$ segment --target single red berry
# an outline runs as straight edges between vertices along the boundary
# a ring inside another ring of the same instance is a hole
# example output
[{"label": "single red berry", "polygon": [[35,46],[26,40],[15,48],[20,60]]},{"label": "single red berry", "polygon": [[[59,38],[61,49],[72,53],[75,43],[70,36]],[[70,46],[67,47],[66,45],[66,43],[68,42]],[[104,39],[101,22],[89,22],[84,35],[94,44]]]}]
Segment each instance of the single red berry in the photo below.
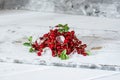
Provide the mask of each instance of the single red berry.
[{"label": "single red berry", "polygon": [[81,41],[77,41],[78,44],[81,44],[83,42]]},{"label": "single red berry", "polygon": [[36,48],[36,45],[34,44],[31,45],[33,46],[31,47]]},{"label": "single red berry", "polygon": [[58,29],[55,29],[54,32],[57,33],[58,31]]},{"label": "single red berry", "polygon": [[45,38],[41,37],[38,39],[42,40]]},{"label": "single red berry", "polygon": [[43,48],[45,47],[44,44],[42,44],[38,47]]},{"label": "single red berry", "polygon": [[85,52],[82,53],[83,56],[87,56],[87,53]]},{"label": "single red berry", "polygon": [[38,42],[36,41],[35,40],[35,45],[38,46]]},{"label": "single red berry", "polygon": [[77,53],[80,54],[81,54],[81,49],[77,49]]},{"label": "single red berry", "polygon": [[72,38],[69,36],[66,37],[67,41],[68,40]]},{"label": "single red berry", "polygon": [[68,56],[71,52],[71,48],[68,48],[67,51]]},{"label": "single red berry", "polygon": [[81,53],[84,53],[85,51],[85,49],[83,47],[81,50]]},{"label": "single red berry", "polygon": [[39,50],[37,53],[38,56],[41,56],[41,52]]},{"label": "single red berry", "polygon": [[70,36],[72,34],[69,32],[67,32],[67,35]]},{"label": "single red berry", "polygon": [[43,50],[41,49],[39,49],[39,52],[43,52]]},{"label": "single red berry", "polygon": [[52,56],[55,57],[56,55],[55,51],[52,51]]},{"label": "single red berry", "polygon": [[87,46],[88,45],[84,44],[80,46],[83,48],[86,48]]},{"label": "single red berry", "polygon": [[59,46],[57,46],[57,50],[58,50],[62,47]]},{"label": "single red berry", "polygon": [[70,42],[66,39],[65,38],[64,43],[67,43]]},{"label": "single red berry", "polygon": [[76,33],[73,31],[71,31],[71,34],[74,35]]},{"label": "single red berry", "polygon": [[43,37],[48,37],[48,34],[44,34]]},{"label": "single red berry", "polygon": [[58,57],[59,55],[60,57],[61,51],[58,51],[57,55],[58,53]]},{"label": "single red berry", "polygon": [[52,49],[54,48],[54,44],[49,44],[49,48]]}]

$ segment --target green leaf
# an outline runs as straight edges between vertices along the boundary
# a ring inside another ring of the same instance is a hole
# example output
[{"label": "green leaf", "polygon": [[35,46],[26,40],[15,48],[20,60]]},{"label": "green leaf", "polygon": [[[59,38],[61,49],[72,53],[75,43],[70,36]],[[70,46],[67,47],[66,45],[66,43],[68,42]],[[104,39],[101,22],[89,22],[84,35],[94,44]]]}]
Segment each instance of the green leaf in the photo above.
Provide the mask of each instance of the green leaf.
[{"label": "green leaf", "polygon": [[64,27],[68,27],[68,24],[65,24]]},{"label": "green leaf", "polygon": [[62,29],[57,30],[61,33],[65,31]]},{"label": "green leaf", "polygon": [[31,47],[29,50],[29,52],[34,52],[35,50],[35,49]]},{"label": "green leaf", "polygon": [[70,27],[66,26],[64,28],[65,32],[68,32],[69,28]]},{"label": "green leaf", "polygon": [[58,24],[59,27],[63,27],[63,25],[62,24]]},{"label": "green leaf", "polygon": [[29,42],[32,43],[32,37],[31,35],[28,39]]},{"label": "green leaf", "polygon": [[69,57],[66,53],[65,58],[65,59],[69,59]]},{"label": "green leaf", "polygon": [[67,55],[61,55],[60,59],[61,57],[61,60],[65,60],[69,59],[69,56]]},{"label": "green leaf", "polygon": [[66,54],[67,52],[66,48],[65,50],[63,50],[61,54]]},{"label": "green leaf", "polygon": [[91,55],[92,53],[91,52],[87,50],[87,52],[86,50],[87,55]]},{"label": "green leaf", "polygon": [[65,55],[61,55],[61,57],[59,57],[63,60],[65,60]]},{"label": "green leaf", "polygon": [[61,29],[57,30],[61,33],[66,31],[64,29]]},{"label": "green leaf", "polygon": [[65,50],[62,51],[60,55],[60,58],[63,60],[65,60],[69,58],[70,57],[66,54],[67,52],[66,48]]},{"label": "green leaf", "polygon": [[63,24],[58,24],[59,29],[57,30],[62,33],[63,32],[68,32],[69,30],[68,24],[62,25]]},{"label": "green leaf", "polygon": [[23,43],[24,46],[31,46],[31,44],[27,42]]}]

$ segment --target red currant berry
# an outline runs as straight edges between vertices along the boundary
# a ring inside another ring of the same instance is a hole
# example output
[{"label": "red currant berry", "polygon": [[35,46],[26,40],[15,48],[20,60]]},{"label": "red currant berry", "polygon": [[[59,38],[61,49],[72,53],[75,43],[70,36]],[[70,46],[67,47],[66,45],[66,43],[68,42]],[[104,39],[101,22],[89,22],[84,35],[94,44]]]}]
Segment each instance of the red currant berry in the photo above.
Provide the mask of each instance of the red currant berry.
[{"label": "red currant berry", "polygon": [[38,56],[41,56],[41,52],[39,50],[37,53]]}]

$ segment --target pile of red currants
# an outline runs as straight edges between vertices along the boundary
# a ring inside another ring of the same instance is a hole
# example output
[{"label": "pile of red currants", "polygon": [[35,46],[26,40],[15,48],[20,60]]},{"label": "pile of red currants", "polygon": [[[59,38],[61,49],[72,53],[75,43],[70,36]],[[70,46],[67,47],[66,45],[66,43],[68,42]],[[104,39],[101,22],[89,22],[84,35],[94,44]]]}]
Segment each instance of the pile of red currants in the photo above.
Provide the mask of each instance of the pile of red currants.
[{"label": "pile of red currants", "polygon": [[76,36],[74,31],[69,31],[69,28],[67,24],[63,25],[61,24],[57,24],[59,25],[56,25],[54,29],[51,29],[48,33],[44,34],[44,35],[34,42],[32,42],[30,43],[31,47],[30,49],[31,53],[33,51],[37,51],[37,55],[40,56],[41,56],[44,48],[49,47],[52,53],[52,56],[55,57],[57,56],[58,57],[62,59],[63,60],[64,60],[68,59],[70,54],[74,54],[76,51],[79,55],[80,54],[84,56],[88,55],[85,49],[87,46],[86,44],[82,44],[82,40],[81,42]]}]

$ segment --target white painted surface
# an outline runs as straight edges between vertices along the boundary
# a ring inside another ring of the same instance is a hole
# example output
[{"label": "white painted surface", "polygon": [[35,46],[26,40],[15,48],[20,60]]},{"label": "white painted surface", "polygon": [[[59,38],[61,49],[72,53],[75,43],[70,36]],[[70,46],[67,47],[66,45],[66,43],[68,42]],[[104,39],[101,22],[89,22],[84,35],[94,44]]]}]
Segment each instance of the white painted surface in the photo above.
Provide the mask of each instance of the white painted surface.
[{"label": "white painted surface", "polygon": [[[93,45],[91,45],[91,47],[96,46],[103,46],[102,50],[93,51],[94,55],[86,57],[75,55],[70,59],[67,61],[72,61],[77,63],[81,62],[86,63],[103,64],[120,65],[119,59],[120,53],[119,47],[120,41],[120,37],[119,39],[120,34],[119,30],[120,30],[119,24],[120,20],[118,19],[111,19],[103,18],[89,17],[72,15],[68,15],[51,13],[29,12],[31,11],[2,11],[0,15],[0,58],[1,62],[3,60],[7,62],[13,62],[13,60],[21,60],[25,62],[26,63],[30,63],[34,64],[38,63],[40,62],[36,62],[42,59],[44,60],[56,62],[60,62],[61,60],[60,59],[51,57],[49,54],[45,54],[41,57],[36,56],[36,54],[31,54],[28,52],[28,48],[24,47],[21,42],[23,42],[27,39],[24,38],[31,35],[35,38],[39,36],[49,30],[48,26],[53,26],[60,23],[64,24],[67,23],[71,26],[76,30],[76,33],[81,33],[82,36],[92,36],[93,34],[100,37],[94,40],[94,38],[86,37],[79,37],[85,42],[89,43],[93,40]],[[117,80],[119,80],[119,72],[103,71],[98,70],[80,69],[81,68],[76,69],[68,68],[48,67],[30,65],[20,64],[22,65],[10,63],[0,63],[0,80],[16,80],[27,79],[31,80],[36,79],[47,79],[52,78],[53,80],[56,79],[62,79],[62,77],[58,76],[63,74],[64,78],[65,76],[64,80],[66,79],[73,80],[73,79],[80,80],[80,79],[85,80],[96,80],[100,78],[103,78],[99,80],[102,80],[109,79],[113,80],[114,77]],[[20,43],[16,43],[16,41],[21,41]],[[85,33],[83,35],[81,32]],[[66,61],[61,61],[63,62],[68,62]],[[15,73],[14,71],[15,68]]]},{"label": "white painted surface", "polygon": [[[0,63],[0,80],[19,80],[23,79],[24,80],[24,79],[35,80],[33,79],[38,80],[42,79],[47,80],[51,79],[54,80],[74,80],[72,79],[78,80],[82,79],[83,80],[96,80],[101,78],[105,78],[109,76],[109,77],[112,76],[114,77],[114,75],[120,75],[120,72],[105,71],[97,70],[84,69],[70,68],[53,67],[44,66],[30,65],[17,64],[9,63],[8,63]],[[118,76],[117,80],[120,79]],[[111,80],[114,78],[110,79]]]}]

